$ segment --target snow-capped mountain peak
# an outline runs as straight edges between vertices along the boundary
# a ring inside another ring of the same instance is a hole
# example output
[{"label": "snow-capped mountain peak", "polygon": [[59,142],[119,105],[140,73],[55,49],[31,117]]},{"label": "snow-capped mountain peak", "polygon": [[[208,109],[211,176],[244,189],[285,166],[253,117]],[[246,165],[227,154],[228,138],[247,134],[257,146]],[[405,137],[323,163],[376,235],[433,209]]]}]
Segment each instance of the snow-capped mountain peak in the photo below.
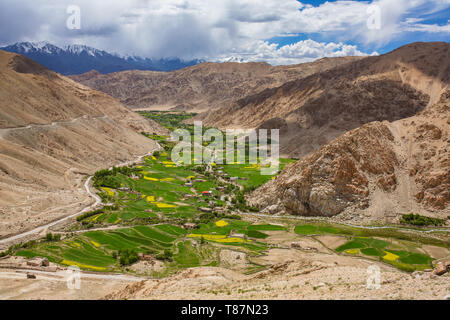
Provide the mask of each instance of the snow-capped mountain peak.
[{"label": "snow-capped mountain peak", "polygon": [[240,56],[223,56],[216,59],[215,62],[224,63],[230,62],[239,63],[244,63],[249,62],[244,58]]},{"label": "snow-capped mountain peak", "polygon": [[70,53],[79,55],[85,52],[89,55],[94,57],[97,56],[103,56],[106,52],[100,50],[84,45],[80,45],[74,44],[76,45],[69,45],[65,47],[65,51]]},{"label": "snow-capped mountain peak", "polygon": [[184,61],[177,58],[163,59],[157,59],[143,58],[136,56],[122,56],[118,54],[108,52],[84,45],[68,45],[62,48],[45,41],[39,42],[20,42],[4,47],[0,48],[2,50],[22,54],[36,61],[50,69],[65,75],[84,73],[95,69],[101,73],[106,73],[131,70],[171,71],[194,65],[201,62],[200,60]]},{"label": "snow-capped mountain peak", "polygon": [[62,49],[48,42],[44,41],[39,41],[41,42],[20,42],[9,46],[4,48],[9,48],[13,50],[18,53],[40,52],[50,54],[55,53],[59,53],[63,50]]}]

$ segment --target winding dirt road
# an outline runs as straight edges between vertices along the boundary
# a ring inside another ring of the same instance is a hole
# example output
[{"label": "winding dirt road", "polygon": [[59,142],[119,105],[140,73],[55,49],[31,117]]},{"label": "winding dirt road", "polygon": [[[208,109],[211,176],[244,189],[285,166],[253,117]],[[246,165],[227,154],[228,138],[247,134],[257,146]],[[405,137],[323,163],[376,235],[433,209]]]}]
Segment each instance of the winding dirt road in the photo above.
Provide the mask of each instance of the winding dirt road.
[{"label": "winding dirt road", "polygon": [[[31,273],[35,275],[39,275],[39,279],[45,279],[55,281],[61,281],[66,282],[68,274],[67,270],[62,270],[54,272],[50,271],[44,271],[34,270],[23,268],[25,269],[18,269],[14,271],[0,271],[0,278],[15,279],[13,278],[20,279],[26,278],[26,273]],[[135,282],[139,282],[149,278],[145,277],[140,277],[123,274],[103,274],[93,273],[82,271],[80,273],[80,278],[90,279],[111,280],[115,280]]]},{"label": "winding dirt road", "polygon": [[72,119],[68,121],[63,121],[53,122],[49,124],[30,124],[26,126],[13,127],[9,128],[0,128],[0,138],[3,138],[8,134],[15,131],[32,129],[36,127],[41,128],[49,128],[54,127],[60,125],[70,125],[76,123],[77,121],[84,120],[96,120],[101,119],[112,120],[106,115],[95,117],[90,117],[86,115],[84,115],[79,117]]}]

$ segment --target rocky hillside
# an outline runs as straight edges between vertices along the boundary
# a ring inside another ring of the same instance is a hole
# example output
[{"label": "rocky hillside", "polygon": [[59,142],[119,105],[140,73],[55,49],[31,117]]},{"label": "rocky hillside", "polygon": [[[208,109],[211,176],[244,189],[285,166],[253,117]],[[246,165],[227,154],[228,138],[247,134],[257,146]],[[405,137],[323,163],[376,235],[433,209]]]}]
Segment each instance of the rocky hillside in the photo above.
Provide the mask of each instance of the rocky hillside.
[{"label": "rocky hillside", "polygon": [[250,203],[269,213],[287,212],[294,214],[310,216],[336,216],[343,220],[390,222],[396,221],[400,213],[414,212],[446,219],[450,212],[448,205],[450,200],[450,136],[450,91],[446,89],[439,101],[413,117],[392,122],[373,122],[351,131],[330,142],[315,152],[287,168],[274,180],[253,192],[249,198]]},{"label": "rocky hillside", "polygon": [[97,170],[117,163],[133,159],[158,148],[155,142],[144,137],[140,132],[155,133],[162,133],[166,131],[157,124],[141,117],[104,93],[98,92],[48,70],[36,62],[19,55],[0,51],[0,237],[50,221],[84,207],[90,201],[83,186],[86,175],[91,174]]},{"label": "rocky hillside", "polygon": [[288,81],[305,77],[318,72],[327,70],[354,60],[359,60],[361,57],[345,57],[341,58],[325,58],[314,62],[297,65],[273,67],[265,63],[205,63],[173,72],[129,71],[114,73],[103,75],[95,71],[80,75],[70,77],[73,79],[91,87],[109,94],[128,106],[134,108],[158,107],[158,109],[171,108],[181,111],[202,111],[219,107],[250,95],[255,94],[269,88],[277,87]]},{"label": "rocky hillside", "polygon": [[413,116],[438,100],[445,79],[448,75],[449,49],[450,45],[446,43],[415,43],[400,48],[388,54],[376,57],[367,57],[326,71],[313,74],[307,77],[286,83],[279,87],[267,89],[260,93],[246,97],[223,108],[199,116],[207,125],[225,128],[273,128],[282,129],[280,134],[282,153],[299,158],[310,154],[326,143],[346,132],[373,121],[393,121]]},{"label": "rocky hillside", "polygon": [[[281,137],[295,125],[298,129],[289,137],[288,153],[304,156],[300,161],[284,170],[280,176],[254,192],[249,197],[250,203],[269,213],[287,212],[307,216],[335,216],[343,220],[390,222],[397,221],[400,213],[414,212],[446,219],[450,212],[448,204],[450,199],[450,156],[449,152],[450,108],[449,90],[450,74],[449,43],[415,43],[396,50],[384,56],[367,58],[324,74],[288,84],[277,89],[267,91],[267,97],[255,96],[234,110],[238,114],[251,110],[261,112],[268,103],[277,103],[276,111],[267,117],[278,115],[275,119],[266,120],[262,116],[263,127],[282,127]],[[294,105],[293,101],[299,102],[307,92],[315,92],[302,104]],[[290,106],[294,109],[285,114],[279,109]],[[260,125],[257,120],[251,119],[253,126]],[[317,84],[311,85],[304,82],[308,79]],[[339,136],[332,140],[333,135]]]}]

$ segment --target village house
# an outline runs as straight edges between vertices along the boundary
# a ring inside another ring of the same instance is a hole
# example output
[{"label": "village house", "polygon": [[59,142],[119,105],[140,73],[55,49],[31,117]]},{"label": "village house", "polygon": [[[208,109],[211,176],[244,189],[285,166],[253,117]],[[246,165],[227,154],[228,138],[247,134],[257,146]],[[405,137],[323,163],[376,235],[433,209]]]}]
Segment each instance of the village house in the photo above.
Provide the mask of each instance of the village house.
[{"label": "village house", "polygon": [[190,229],[196,229],[197,227],[198,226],[194,223],[185,223],[183,226],[184,228],[189,230]]},{"label": "village house", "polygon": [[37,267],[48,267],[49,265],[49,260],[46,258],[39,257],[35,257],[35,258],[28,260],[27,263],[28,266]]},{"label": "village house", "polygon": [[141,253],[138,253],[138,256],[140,260],[145,261],[151,261],[155,259],[155,257],[153,255]]}]

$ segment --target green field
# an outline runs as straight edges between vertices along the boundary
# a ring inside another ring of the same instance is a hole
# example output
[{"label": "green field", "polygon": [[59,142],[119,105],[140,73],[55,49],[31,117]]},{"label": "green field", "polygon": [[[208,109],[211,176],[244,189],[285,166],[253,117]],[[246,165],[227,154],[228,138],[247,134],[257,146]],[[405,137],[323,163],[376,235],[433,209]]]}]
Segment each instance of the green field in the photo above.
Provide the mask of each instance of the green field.
[{"label": "green field", "polygon": [[329,233],[336,234],[340,233],[340,230],[336,229],[336,228],[324,226],[316,225],[303,225],[299,226],[296,226],[294,231],[298,234],[301,235],[323,234]]},{"label": "green field", "polygon": [[[164,223],[202,223],[207,222],[201,208],[210,208],[216,217],[225,217],[237,210],[246,211],[255,210],[247,206],[243,192],[251,190],[273,179],[275,175],[261,175],[261,166],[246,164],[212,164],[211,169],[207,170],[206,165],[199,164],[181,165],[173,163],[170,156],[174,143],[169,140],[167,136],[152,135],[151,138],[156,139],[165,149],[156,153],[152,156],[145,157],[143,163],[135,167],[115,168],[111,170],[98,172],[94,177],[94,184],[104,202],[112,205],[104,208],[101,212],[88,213],[79,219],[79,226],[73,226],[73,230],[96,228],[111,225],[128,226],[132,225]],[[145,112],[141,115],[157,121],[170,130],[181,127],[193,132],[192,125],[183,124],[184,120],[191,118],[193,114],[183,113],[179,114],[162,112]],[[280,170],[286,165],[295,160],[289,159],[281,159]],[[264,234],[253,232],[254,237],[265,238]],[[208,197],[201,194],[205,191],[211,191],[212,195]],[[231,176],[240,178],[234,182],[230,181]],[[245,191],[239,189],[240,184]]]},{"label": "green field", "polygon": [[208,244],[198,247],[192,245],[192,239],[185,239],[186,231],[176,226],[170,225],[158,225],[153,227],[145,226],[138,226],[110,231],[93,231],[57,242],[47,243],[40,243],[30,248],[18,251],[17,255],[30,258],[37,256],[47,257],[52,262],[69,265],[75,264],[86,270],[97,271],[122,271],[123,267],[119,264],[118,259],[113,256],[114,252],[126,249],[134,250],[139,253],[150,254],[157,256],[168,250],[173,254],[171,261],[164,261],[166,268],[162,274],[154,274],[154,276],[162,276],[188,267],[217,264],[216,249]]},{"label": "green field", "polygon": [[[107,231],[88,231],[78,235],[54,242],[40,242],[28,248],[17,251],[16,255],[32,258],[37,256],[46,257],[53,262],[68,265],[78,265],[83,269],[102,272],[123,271],[124,266],[120,265],[118,258],[113,255],[122,250],[132,250],[137,253],[150,254],[159,257],[169,250],[172,258],[164,261],[165,269],[162,273],[154,273],[153,276],[164,276],[184,268],[199,266],[213,266],[219,264],[218,253],[221,247],[232,246],[238,249],[243,250],[253,255],[261,254],[267,248],[266,244],[257,241],[261,232],[254,230],[249,230],[250,222],[227,220],[227,226],[219,227],[214,223],[202,225],[200,229],[194,230],[192,234],[177,225],[162,224],[151,226],[136,226]],[[220,235],[221,239],[209,239],[208,236]],[[232,235],[237,232],[241,232],[246,235],[242,237]],[[271,225],[264,225],[264,230],[271,229]],[[253,237],[252,232],[258,232],[257,236]],[[219,221],[225,224],[225,220],[218,220]],[[277,230],[279,225],[272,228]],[[253,226],[257,229],[262,226]],[[201,238],[196,236],[202,234]]]},{"label": "green field", "polygon": [[[393,232],[385,229],[377,230],[369,230],[338,226],[331,227],[323,224],[306,224],[295,226],[294,231],[301,236],[312,236],[329,234],[345,236],[348,240],[346,243],[334,249],[336,252],[345,254],[358,255],[377,259],[383,262],[393,265],[401,270],[410,271],[427,269],[432,267],[431,263],[433,259],[428,255],[419,251],[423,243],[410,238],[398,232]],[[446,246],[445,242],[438,241],[438,243],[430,238],[420,238],[426,243],[432,243],[433,245]],[[378,237],[373,239],[370,235]]]}]

